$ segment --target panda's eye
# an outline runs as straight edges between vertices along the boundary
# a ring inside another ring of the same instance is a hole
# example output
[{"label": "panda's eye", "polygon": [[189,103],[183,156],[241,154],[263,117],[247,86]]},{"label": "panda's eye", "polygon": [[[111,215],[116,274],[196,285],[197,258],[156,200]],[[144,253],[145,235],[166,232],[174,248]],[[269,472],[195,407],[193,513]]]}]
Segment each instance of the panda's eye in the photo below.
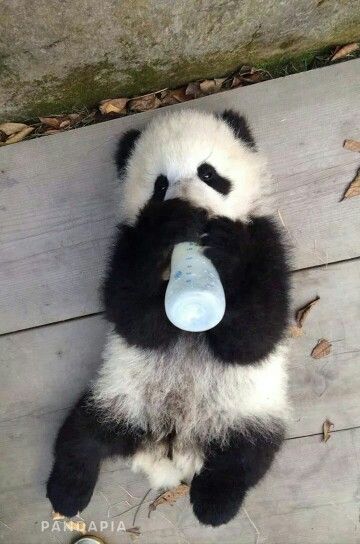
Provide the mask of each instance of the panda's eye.
[{"label": "panda's eye", "polygon": [[214,168],[210,165],[206,163],[204,163],[198,167],[198,175],[202,181],[206,182],[212,179],[214,175],[216,172]]},{"label": "panda's eye", "polygon": [[157,177],[154,185],[154,189],[152,197],[152,200],[159,201],[163,201],[165,197],[169,184],[168,180],[166,176],[161,174]]},{"label": "panda's eye", "polygon": [[213,189],[221,194],[226,195],[230,192],[231,188],[231,182],[226,178],[221,176],[216,170],[213,166],[207,163],[203,163],[198,167],[197,172],[200,179]]}]

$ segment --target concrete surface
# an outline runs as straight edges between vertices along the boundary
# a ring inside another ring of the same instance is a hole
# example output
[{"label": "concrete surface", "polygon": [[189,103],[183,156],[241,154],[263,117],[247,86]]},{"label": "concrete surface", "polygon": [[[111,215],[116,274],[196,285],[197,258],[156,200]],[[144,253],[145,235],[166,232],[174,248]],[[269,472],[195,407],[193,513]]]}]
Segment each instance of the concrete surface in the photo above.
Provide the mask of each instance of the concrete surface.
[{"label": "concrete surface", "polygon": [[54,114],[90,106],[102,99],[122,95],[129,96],[169,86],[173,87],[193,79],[221,76],[243,64],[294,55],[332,44],[349,42],[360,37],[360,16],[359,1],[337,0],[226,0],[183,0],[175,2],[171,0],[98,0],[0,0],[0,120],[32,117],[38,115]]}]

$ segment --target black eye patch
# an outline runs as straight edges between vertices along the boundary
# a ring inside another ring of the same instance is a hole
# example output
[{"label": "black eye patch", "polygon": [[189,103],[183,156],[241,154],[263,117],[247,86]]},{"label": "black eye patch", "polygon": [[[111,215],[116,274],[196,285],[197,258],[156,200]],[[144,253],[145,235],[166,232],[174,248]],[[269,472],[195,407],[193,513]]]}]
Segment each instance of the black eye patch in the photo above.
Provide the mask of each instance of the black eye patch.
[{"label": "black eye patch", "polygon": [[159,175],[156,179],[154,187],[153,195],[152,196],[152,200],[158,201],[160,202],[164,200],[169,184],[167,177],[164,175]]},{"label": "black eye patch", "polygon": [[215,190],[220,193],[224,195],[228,195],[231,189],[231,185],[230,181],[226,178],[219,175],[215,168],[211,165],[207,163],[203,163],[198,167],[197,172],[200,179]]}]

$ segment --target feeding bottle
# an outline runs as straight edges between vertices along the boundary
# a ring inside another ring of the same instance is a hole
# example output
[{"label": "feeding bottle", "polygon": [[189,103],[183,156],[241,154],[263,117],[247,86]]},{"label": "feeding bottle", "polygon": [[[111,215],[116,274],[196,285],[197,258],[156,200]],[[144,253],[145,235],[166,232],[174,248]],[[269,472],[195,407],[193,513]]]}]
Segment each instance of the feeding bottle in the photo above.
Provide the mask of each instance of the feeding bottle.
[{"label": "feeding bottle", "polygon": [[203,248],[195,243],[191,242],[185,242],[176,245],[172,253],[170,277],[165,296],[165,310],[168,318],[175,326],[185,331],[196,332],[206,331],[216,326],[224,316],[225,310],[225,294],[217,271],[212,263],[203,253]]}]

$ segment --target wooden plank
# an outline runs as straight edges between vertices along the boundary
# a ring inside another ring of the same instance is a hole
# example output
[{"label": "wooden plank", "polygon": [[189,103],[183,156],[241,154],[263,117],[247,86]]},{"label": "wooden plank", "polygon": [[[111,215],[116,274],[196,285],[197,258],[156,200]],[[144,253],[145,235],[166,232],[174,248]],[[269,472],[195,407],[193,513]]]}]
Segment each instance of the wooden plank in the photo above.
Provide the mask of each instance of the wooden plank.
[{"label": "wooden plank", "polygon": [[95,316],[0,337],[0,395],[2,402],[1,421],[13,420],[17,418],[32,415],[36,417],[44,413],[61,410],[72,405],[93,376],[101,361],[101,353],[105,338],[106,330],[108,326],[101,316]]},{"label": "wooden plank", "polygon": [[[250,544],[256,543],[277,544],[357,544],[360,527],[358,514],[359,482],[360,428],[334,433],[327,444],[321,442],[319,436],[288,440],[268,476],[247,497],[245,507],[231,523],[217,529],[201,527],[193,515],[187,498],[183,498],[173,506],[161,506],[147,518],[147,500],[140,510],[135,523],[140,528],[139,544],[208,544],[222,542],[226,544]],[[105,463],[90,506],[80,515],[88,525],[93,521],[98,529],[96,533],[109,544],[129,543],[129,535],[116,530],[120,520],[127,529],[132,527],[135,509],[123,514],[126,509],[139,503],[148,488],[145,479],[140,475],[134,475],[121,463]],[[44,485],[38,481],[9,490],[4,489],[0,496],[2,507],[0,530],[4,541],[14,544],[46,544],[51,541],[67,544],[73,541],[73,535],[51,525],[48,530],[41,531],[41,521],[50,521],[50,506],[44,496]],[[39,465],[43,480],[50,466],[41,458],[32,457],[29,461],[34,465]],[[100,532],[100,521],[116,523],[111,531],[111,524],[104,531]],[[23,471],[20,462],[18,470]]]},{"label": "wooden plank", "polygon": [[[291,436],[299,436],[319,432],[323,422],[327,417],[334,423],[336,428],[343,429],[360,425],[360,298],[359,290],[360,280],[360,260],[332,265],[328,267],[299,271],[294,274],[294,308],[299,308],[319,295],[320,301],[311,310],[303,324],[303,336],[292,340],[289,365],[290,377],[290,392],[294,407],[294,418],[289,430]],[[322,337],[332,342],[332,349],[329,356],[316,360],[311,357],[311,351]]]},{"label": "wooden plank", "polygon": [[[112,161],[114,144],[122,132],[131,127],[141,128],[155,115],[163,115],[162,110],[120,119],[54,136],[21,143],[1,149],[0,185],[1,191],[0,305],[1,309],[0,332],[8,332],[92,313],[99,310],[98,286],[114,222],[114,197],[115,171]],[[358,232],[360,227],[359,199],[339,203],[340,196],[358,167],[358,155],[341,148],[344,138],[360,138],[360,96],[358,91],[360,67],[360,59],[345,63],[203,98],[196,101],[171,108],[197,108],[208,111],[217,111],[231,107],[246,113],[252,125],[260,147],[268,155],[270,167],[276,181],[274,188],[278,208],[295,247],[295,268],[303,268],[359,256]]]},{"label": "wooden plank", "polygon": [[[330,418],[338,429],[360,426],[360,373],[359,369],[360,353],[360,307],[359,300],[360,260],[336,264],[323,268],[301,271],[294,274],[294,308],[298,308],[316,296],[320,296],[320,302],[313,308],[304,324],[304,333],[302,337],[291,340],[290,364],[290,391],[294,406],[294,414],[289,430],[289,436],[294,437],[317,433],[326,417]],[[61,410],[72,404],[94,374],[99,362],[107,325],[100,315],[3,336],[0,340],[0,395],[2,399],[2,410],[0,421],[9,422],[8,433],[12,435],[14,428],[19,429],[19,418],[25,422],[24,439],[18,446],[20,451],[31,441],[34,432],[25,417],[30,416],[37,418],[44,414]],[[318,360],[311,359],[310,352],[322,336],[332,342],[332,352],[328,357]],[[8,445],[10,458],[14,445],[5,440]]]}]

